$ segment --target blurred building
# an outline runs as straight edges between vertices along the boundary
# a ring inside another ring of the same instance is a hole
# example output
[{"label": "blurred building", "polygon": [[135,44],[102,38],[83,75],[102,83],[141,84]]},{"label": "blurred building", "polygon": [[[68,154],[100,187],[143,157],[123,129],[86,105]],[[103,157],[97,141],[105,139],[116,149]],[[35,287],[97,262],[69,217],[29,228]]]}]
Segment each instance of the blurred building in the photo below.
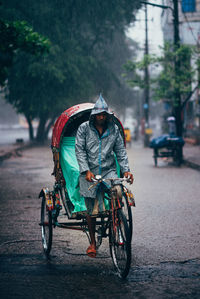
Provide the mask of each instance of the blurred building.
[{"label": "blurred building", "polygon": [[[180,40],[182,44],[194,45],[200,48],[200,0],[182,0],[178,1],[179,9],[179,26]],[[197,88],[188,102],[185,108],[184,117],[184,126],[188,135],[191,131],[193,135],[196,129],[199,135],[200,123],[200,90]],[[163,9],[161,19],[161,24],[165,41],[173,42],[174,38],[174,30],[172,10],[170,9]],[[200,77],[200,70],[198,70],[195,75],[196,82],[191,82],[191,91],[195,88]],[[163,5],[169,6],[173,8],[173,0],[163,0]],[[194,66],[196,57],[192,57],[190,63]]]}]

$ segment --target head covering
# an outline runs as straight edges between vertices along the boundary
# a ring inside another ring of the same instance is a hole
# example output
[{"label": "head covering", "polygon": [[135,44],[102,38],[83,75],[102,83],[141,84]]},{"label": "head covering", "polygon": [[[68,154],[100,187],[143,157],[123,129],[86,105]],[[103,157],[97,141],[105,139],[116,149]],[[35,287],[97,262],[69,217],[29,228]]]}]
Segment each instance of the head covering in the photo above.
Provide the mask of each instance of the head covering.
[{"label": "head covering", "polygon": [[171,116],[167,118],[167,121],[169,122],[172,121],[170,122],[175,122],[175,117]]},{"label": "head covering", "polygon": [[111,115],[114,113],[109,112],[107,103],[106,102],[100,93],[98,100],[97,98],[97,100],[93,109],[92,108],[91,116],[94,115],[104,112],[105,112],[109,115]]}]

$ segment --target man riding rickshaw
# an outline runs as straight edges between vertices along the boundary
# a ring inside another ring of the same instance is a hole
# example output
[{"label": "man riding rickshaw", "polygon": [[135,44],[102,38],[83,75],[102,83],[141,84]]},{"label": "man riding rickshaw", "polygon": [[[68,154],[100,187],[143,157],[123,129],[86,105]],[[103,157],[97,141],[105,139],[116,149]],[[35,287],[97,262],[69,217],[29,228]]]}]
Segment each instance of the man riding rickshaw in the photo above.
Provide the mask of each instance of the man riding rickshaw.
[{"label": "man riding rickshaw", "polygon": [[[126,151],[123,140],[118,128],[114,123],[112,118],[113,114],[109,112],[107,104],[101,95],[100,95],[91,113],[89,121],[82,123],[78,129],[76,137],[76,155],[80,170],[80,193],[85,199],[87,210],[87,219],[91,241],[91,243],[87,250],[88,257],[96,257],[95,228],[95,215],[105,210],[102,194],[99,190],[89,190],[92,181],[95,177],[95,175],[100,175],[104,178],[118,178],[115,156],[115,154],[123,176],[130,179],[131,183],[133,183],[133,176],[130,170]],[[116,189],[118,193],[120,193],[121,187],[116,181]]]},{"label": "man riding rickshaw", "polygon": [[[127,277],[131,263],[132,216],[131,207],[136,206],[132,192],[122,182],[133,183],[133,176],[129,169],[128,160],[125,148],[125,138],[123,126],[120,121],[113,113],[109,112],[107,104],[101,95],[100,95],[95,105],[91,103],[84,103],[76,105],[67,109],[59,116],[54,125],[51,144],[53,153],[55,182],[52,192],[47,188],[43,188],[38,196],[41,198],[41,219],[40,223],[42,235],[42,243],[44,252],[47,258],[49,257],[52,245],[53,227],[80,230],[86,233],[90,244],[86,252],[89,257],[96,257],[96,253],[102,243],[103,238],[109,238],[109,243],[110,253],[116,270],[121,277]],[[63,222],[63,215],[69,220]]]}]

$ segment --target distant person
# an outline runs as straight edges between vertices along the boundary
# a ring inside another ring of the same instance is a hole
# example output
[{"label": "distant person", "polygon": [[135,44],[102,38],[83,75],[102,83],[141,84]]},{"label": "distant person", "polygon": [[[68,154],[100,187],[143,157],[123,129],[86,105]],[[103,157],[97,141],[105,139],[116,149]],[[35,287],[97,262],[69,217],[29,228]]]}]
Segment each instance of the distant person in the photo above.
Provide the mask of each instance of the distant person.
[{"label": "distant person", "polygon": [[169,135],[172,136],[176,136],[176,128],[175,117],[171,116],[167,118],[168,126]]}]

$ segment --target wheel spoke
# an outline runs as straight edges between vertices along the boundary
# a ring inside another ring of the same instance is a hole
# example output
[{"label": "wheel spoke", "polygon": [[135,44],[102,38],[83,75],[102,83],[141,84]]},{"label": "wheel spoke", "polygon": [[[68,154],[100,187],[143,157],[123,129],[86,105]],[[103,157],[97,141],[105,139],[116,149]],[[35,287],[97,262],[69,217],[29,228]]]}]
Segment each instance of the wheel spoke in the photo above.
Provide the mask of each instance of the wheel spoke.
[{"label": "wheel spoke", "polygon": [[52,215],[51,211],[47,211],[46,208],[46,202],[45,197],[42,198],[41,211],[41,225],[42,241],[43,249],[46,256],[49,257],[50,249],[51,251],[52,241]]},{"label": "wheel spoke", "polygon": [[131,260],[131,247],[130,242],[129,231],[126,219],[124,215],[120,209],[118,213],[117,221],[115,229],[113,226],[113,222],[111,222],[110,229],[110,250],[114,265],[117,271],[121,277],[126,277],[128,274],[130,268]]},{"label": "wheel spoke", "polygon": [[125,217],[127,221],[128,226],[130,235],[130,240],[132,239],[133,225],[132,215],[131,206],[130,208],[129,204],[126,194],[123,194],[122,199],[123,205],[122,210]]}]

